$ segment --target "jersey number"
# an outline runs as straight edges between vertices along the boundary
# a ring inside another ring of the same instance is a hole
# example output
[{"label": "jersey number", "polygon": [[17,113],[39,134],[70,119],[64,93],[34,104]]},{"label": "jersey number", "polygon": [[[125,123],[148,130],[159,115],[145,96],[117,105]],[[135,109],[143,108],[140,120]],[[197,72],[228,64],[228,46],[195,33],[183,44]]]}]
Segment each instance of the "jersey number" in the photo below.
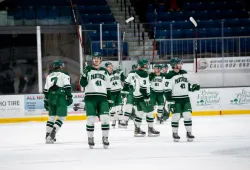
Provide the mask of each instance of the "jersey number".
[{"label": "jersey number", "polygon": [[185,89],[185,84],[182,84],[179,86],[183,89]]},{"label": "jersey number", "polygon": [[165,82],[165,87],[168,87],[169,82]]},{"label": "jersey number", "polygon": [[51,83],[52,81],[54,86],[55,84],[56,86],[58,78],[57,77],[53,77],[52,79],[51,77]]},{"label": "jersey number", "polygon": [[102,84],[101,80],[97,80],[95,84],[97,85],[95,86],[102,86]]},{"label": "jersey number", "polygon": [[143,80],[143,84],[146,85],[146,80]]},{"label": "jersey number", "polygon": [[159,86],[159,83],[155,83],[155,86]]},{"label": "jersey number", "polygon": [[118,84],[115,80],[115,82],[113,82],[113,86],[116,86]]}]

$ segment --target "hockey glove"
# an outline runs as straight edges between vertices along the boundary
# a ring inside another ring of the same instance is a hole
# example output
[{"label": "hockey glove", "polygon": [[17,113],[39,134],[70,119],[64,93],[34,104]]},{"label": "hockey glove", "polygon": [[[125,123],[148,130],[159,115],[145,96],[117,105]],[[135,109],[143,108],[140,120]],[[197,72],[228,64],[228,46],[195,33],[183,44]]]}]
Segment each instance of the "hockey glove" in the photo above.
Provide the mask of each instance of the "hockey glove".
[{"label": "hockey glove", "polygon": [[44,108],[47,110],[45,111],[49,111],[48,102],[47,100],[44,100]]},{"label": "hockey glove", "polygon": [[152,103],[150,103],[150,98],[146,98],[145,100],[144,98],[144,101],[146,105],[147,106],[148,106]]},{"label": "hockey glove", "polygon": [[83,70],[82,75],[85,79],[87,77],[88,69],[86,66]]},{"label": "hockey glove", "polygon": [[198,84],[193,84],[192,87],[192,91],[199,91],[200,89],[200,85]]},{"label": "hockey glove", "polygon": [[67,106],[70,106],[73,102],[73,101],[72,97],[67,97]]}]

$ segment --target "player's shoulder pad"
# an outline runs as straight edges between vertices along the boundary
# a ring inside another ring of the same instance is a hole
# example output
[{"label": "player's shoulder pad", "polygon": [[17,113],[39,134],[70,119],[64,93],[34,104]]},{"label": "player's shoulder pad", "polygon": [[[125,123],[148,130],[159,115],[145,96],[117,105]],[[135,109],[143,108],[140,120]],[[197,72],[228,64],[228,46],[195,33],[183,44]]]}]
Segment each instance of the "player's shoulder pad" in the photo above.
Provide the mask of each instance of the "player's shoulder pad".
[{"label": "player's shoulder pad", "polygon": [[176,73],[175,72],[171,70],[170,72],[169,70],[169,72],[165,74],[165,79],[170,79],[174,76],[175,76]]},{"label": "player's shoulder pad", "polygon": [[187,74],[187,71],[185,70],[180,70],[180,73],[183,74]]},{"label": "player's shoulder pad", "polygon": [[100,67],[99,71],[100,70],[105,71],[105,74],[108,75],[109,75],[109,73],[107,69],[103,67]]},{"label": "player's shoulder pad", "polygon": [[136,74],[141,77],[144,78],[148,77],[148,75],[147,71],[141,70],[136,70]]},{"label": "player's shoulder pad", "polygon": [[56,72],[60,72],[66,75],[70,76],[68,72],[64,70],[61,70]]},{"label": "player's shoulder pad", "polygon": [[136,70],[133,70],[129,72],[129,74],[132,73],[136,73]]}]

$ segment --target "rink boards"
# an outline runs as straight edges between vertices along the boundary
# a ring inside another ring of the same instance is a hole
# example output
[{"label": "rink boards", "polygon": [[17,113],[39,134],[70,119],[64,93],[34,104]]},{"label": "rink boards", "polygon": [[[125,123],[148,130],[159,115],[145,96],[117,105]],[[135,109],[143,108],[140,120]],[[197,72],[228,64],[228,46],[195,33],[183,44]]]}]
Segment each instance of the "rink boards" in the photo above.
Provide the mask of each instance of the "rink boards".
[{"label": "rink boards", "polygon": [[[190,93],[190,97],[193,111],[193,116],[202,116],[221,115],[244,114],[250,114],[250,87],[238,87],[236,88],[212,88],[202,89],[199,91]],[[0,96],[0,123],[12,123],[16,122],[39,121],[46,121],[48,112],[44,109],[43,98],[43,94],[31,94],[29,95],[4,95]],[[84,120],[86,119],[84,99],[84,93],[73,93],[73,104],[68,107],[68,113],[67,120]]]}]

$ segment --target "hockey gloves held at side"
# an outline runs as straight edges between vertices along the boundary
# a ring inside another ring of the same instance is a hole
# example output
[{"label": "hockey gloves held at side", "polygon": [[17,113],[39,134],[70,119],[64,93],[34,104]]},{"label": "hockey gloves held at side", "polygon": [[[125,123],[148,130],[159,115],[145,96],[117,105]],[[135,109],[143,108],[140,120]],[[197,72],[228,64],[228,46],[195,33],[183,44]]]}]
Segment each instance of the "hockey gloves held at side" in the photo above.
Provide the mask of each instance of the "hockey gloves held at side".
[{"label": "hockey gloves held at side", "polygon": [[73,102],[73,101],[72,97],[67,97],[66,102],[67,100],[67,106],[70,106]]},{"label": "hockey gloves held at side", "polygon": [[198,84],[193,84],[191,88],[191,90],[192,92],[197,91],[201,90],[200,89],[200,85]]}]

